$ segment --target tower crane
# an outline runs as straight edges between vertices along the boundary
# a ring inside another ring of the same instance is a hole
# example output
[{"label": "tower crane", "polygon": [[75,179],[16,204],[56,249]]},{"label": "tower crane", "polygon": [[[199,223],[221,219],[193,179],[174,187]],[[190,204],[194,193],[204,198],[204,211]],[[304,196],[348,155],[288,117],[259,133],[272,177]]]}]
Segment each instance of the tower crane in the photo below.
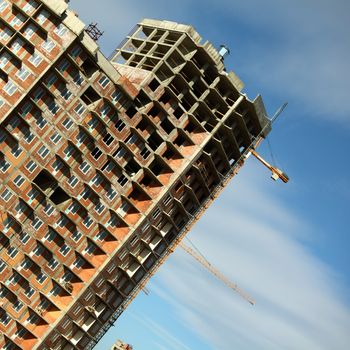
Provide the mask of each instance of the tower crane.
[{"label": "tower crane", "polygon": [[205,259],[194,251],[194,250],[186,245],[182,242],[181,243],[180,241],[179,246],[195,259],[204,267],[216,277],[220,280],[230,288],[236,292],[243,298],[247,301],[252,305],[254,305],[255,301],[246,293],[242,290],[236,284],[232,282],[226,277],[217,269],[212,265]]}]

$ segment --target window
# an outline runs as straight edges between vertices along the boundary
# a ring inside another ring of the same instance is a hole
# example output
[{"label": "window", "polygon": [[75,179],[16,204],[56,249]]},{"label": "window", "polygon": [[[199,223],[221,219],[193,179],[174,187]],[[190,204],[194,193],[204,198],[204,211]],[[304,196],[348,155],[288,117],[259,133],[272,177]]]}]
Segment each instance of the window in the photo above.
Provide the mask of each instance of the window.
[{"label": "window", "polygon": [[38,14],[37,20],[39,24],[43,24],[50,16],[50,13],[46,10],[42,10],[41,12],[40,10],[39,16]]},{"label": "window", "polygon": [[15,208],[16,213],[16,217],[23,213],[26,209],[26,206],[24,202],[20,200],[18,204]]},{"label": "window", "polygon": [[19,187],[23,184],[25,180],[23,176],[19,175],[13,180],[13,181],[16,186]]},{"label": "window", "polygon": [[4,11],[8,6],[8,3],[4,0],[0,0],[0,13]]},{"label": "window", "polygon": [[113,200],[115,197],[117,193],[113,188],[109,188],[106,194],[106,195],[109,200]]},{"label": "window", "polygon": [[102,183],[103,179],[102,176],[97,173],[92,180],[92,184],[96,186],[98,186]]},{"label": "window", "polygon": [[60,219],[59,219],[57,224],[62,228],[67,224],[69,220],[68,220],[66,216],[62,215],[61,215]]},{"label": "window", "polygon": [[7,313],[3,312],[0,316],[0,322],[5,326],[7,326],[9,323],[11,319],[8,315]]},{"label": "window", "polygon": [[27,330],[24,328],[21,328],[17,329],[17,330],[15,334],[15,337],[23,338],[24,340],[26,333],[27,335]]},{"label": "window", "polygon": [[170,195],[168,195],[164,200],[164,202],[163,200],[164,205],[168,205],[171,200],[172,199]]},{"label": "window", "polygon": [[82,257],[78,256],[77,256],[76,260],[73,262],[73,266],[77,268],[78,269],[80,269],[83,265],[84,267],[85,261]]},{"label": "window", "polygon": [[47,276],[43,273],[41,272],[37,275],[36,279],[40,285],[41,284],[47,279]]},{"label": "window", "polygon": [[98,214],[100,214],[104,211],[105,207],[100,201],[99,203],[97,203],[94,209]]},{"label": "window", "polygon": [[31,225],[35,230],[37,230],[42,226],[43,222],[42,220],[37,217],[33,220],[33,221]]},{"label": "window", "polygon": [[7,138],[7,133],[0,129],[0,143],[4,142]]},{"label": "window", "polygon": [[38,243],[34,250],[33,249],[33,254],[37,256],[43,255],[41,254],[44,252],[44,248]]},{"label": "window", "polygon": [[15,27],[15,26],[19,26],[23,24],[25,20],[24,14],[23,16],[21,13],[17,13],[15,17],[14,17],[10,23],[11,25]]},{"label": "window", "polygon": [[29,144],[31,143],[34,138],[34,135],[28,130],[24,135],[24,141]]},{"label": "window", "polygon": [[99,241],[104,241],[108,234],[107,235],[107,231],[103,230],[102,230],[96,235],[96,239],[101,240]]},{"label": "window", "polygon": [[3,223],[4,223],[4,231],[6,232],[11,228],[13,223],[13,219],[9,216],[8,216]]},{"label": "window", "polygon": [[30,40],[34,33],[37,32],[37,28],[38,29],[34,24],[30,23],[26,28],[24,32],[24,36],[29,40]]},{"label": "window", "polygon": [[91,155],[92,155],[94,159],[98,160],[102,154],[102,151],[97,147],[95,147],[91,153]]},{"label": "window", "polygon": [[62,137],[61,136],[58,132],[55,132],[50,138],[51,141],[55,144],[56,144],[60,141]]},{"label": "window", "polygon": [[67,32],[68,31],[67,27],[65,27],[61,22],[59,25],[54,31],[59,37],[63,37]]},{"label": "window", "polygon": [[9,125],[14,129],[20,124],[20,119],[18,117],[14,116],[12,116],[9,121],[8,124]]},{"label": "window", "polygon": [[47,77],[46,81],[46,85],[49,87],[53,85],[57,80],[58,79],[56,74],[52,73]]},{"label": "window", "polygon": [[11,46],[12,52],[16,54],[17,54],[20,49],[24,47],[24,41],[22,39],[18,38],[16,39],[15,39]]},{"label": "window", "polygon": [[120,100],[123,96],[121,92],[122,91],[115,91],[112,95],[112,100],[114,104]]},{"label": "window", "polygon": [[68,183],[70,187],[74,188],[78,182],[78,180],[76,176],[72,175],[68,180]]},{"label": "window", "polygon": [[24,232],[22,231],[19,238],[23,245],[24,245],[29,241],[30,237],[28,233],[26,232]]},{"label": "window", "polygon": [[121,216],[125,216],[126,215],[128,210],[129,210],[130,206],[127,202],[123,202],[121,206],[117,209],[117,213],[121,215]]},{"label": "window", "polygon": [[115,165],[112,161],[108,161],[106,166],[105,166],[103,170],[104,170],[108,173],[112,171],[115,167]]},{"label": "window", "polygon": [[0,286],[0,298],[4,298],[8,293],[8,292],[7,288],[6,288],[1,285]]},{"label": "window", "polygon": [[3,91],[4,91],[10,96],[12,96],[17,90],[18,89],[16,84],[9,80],[5,86],[3,87]]},{"label": "window", "polygon": [[4,159],[0,161],[0,168],[1,172],[5,173],[8,169],[10,167],[10,163],[5,160],[7,159]]},{"label": "window", "polygon": [[71,51],[71,53],[70,53],[72,57],[76,58],[82,51],[82,48],[80,46],[76,45]]},{"label": "window", "polygon": [[45,159],[46,157],[49,153],[49,149],[47,148],[43,145],[38,151],[38,153],[42,159]]},{"label": "window", "polygon": [[48,203],[45,208],[44,211],[47,216],[49,216],[54,212],[55,208],[49,203]]},{"label": "window", "polygon": [[79,203],[75,202],[74,202],[68,207],[68,211],[72,213],[73,214],[77,213],[77,212],[80,208],[80,207]]},{"label": "window", "polygon": [[62,125],[68,130],[70,129],[73,124],[73,121],[68,117],[63,121]]},{"label": "window", "polygon": [[25,5],[23,8],[23,11],[27,13],[31,13],[32,12],[38,7],[38,3],[37,2],[33,0],[29,0]]},{"label": "window", "polygon": [[14,272],[12,276],[9,279],[9,283],[13,284],[13,285],[17,284],[20,279],[20,275],[15,272]]},{"label": "window", "polygon": [[49,230],[45,236],[44,239],[48,241],[48,242],[52,242],[54,240],[57,235],[57,233],[51,229],[49,229]]},{"label": "window", "polygon": [[152,215],[153,219],[156,219],[160,214],[160,210],[158,207],[153,213]]},{"label": "window", "polygon": [[56,159],[52,165],[53,168],[55,172],[59,171],[62,167],[63,169],[63,163],[58,159]]},{"label": "window", "polygon": [[104,76],[97,82],[104,88],[109,84],[110,80],[105,76]]},{"label": "window", "polygon": [[79,167],[79,168],[85,175],[90,169],[91,167],[85,160]]},{"label": "window", "polygon": [[90,228],[93,222],[93,221],[90,216],[85,216],[87,217],[83,220],[83,224],[86,228]]},{"label": "window", "polygon": [[43,58],[37,53],[34,52],[32,56],[29,59],[29,61],[33,66],[38,67],[38,65],[42,62]]},{"label": "window", "polygon": [[10,258],[14,259],[12,258],[15,258],[18,253],[18,250],[14,247],[9,247],[7,250],[7,254]]},{"label": "window", "polygon": [[62,289],[58,284],[54,284],[54,286],[49,293],[49,295],[51,295],[55,296],[59,295]]},{"label": "window", "polygon": [[14,146],[11,150],[12,155],[16,158],[22,153],[22,149],[20,148],[18,144]]},{"label": "window", "polygon": [[55,258],[51,258],[47,265],[51,270],[55,270],[59,264],[59,263]]},{"label": "window", "polygon": [[18,312],[22,309],[24,305],[23,304],[20,300],[17,299],[15,303],[13,305],[13,309],[17,312]]},{"label": "window", "polygon": [[72,95],[72,92],[66,87],[64,87],[61,91],[61,93],[60,91],[61,95],[65,101],[68,101]]},{"label": "window", "polygon": [[21,116],[24,117],[31,111],[32,107],[32,103],[28,101],[26,102],[22,105],[20,110],[21,112]]},{"label": "window", "polygon": [[29,298],[31,298],[35,292],[35,290],[31,287],[29,286],[25,289],[24,294]]},{"label": "window", "polygon": [[122,186],[122,187],[126,184],[128,180],[126,176],[123,174],[118,178],[117,182]]},{"label": "window", "polygon": [[57,113],[59,110],[60,109],[56,102],[54,100],[50,102],[48,106],[48,109],[52,115],[58,114]]},{"label": "window", "polygon": [[35,313],[31,313],[30,315],[25,322],[25,324],[28,323],[32,324],[36,324],[39,320],[39,318]]},{"label": "window", "polygon": [[[2,29],[0,29],[0,39],[5,41],[6,40],[10,38],[13,34],[13,32],[10,28],[6,27]],[[1,8],[1,4],[0,6]]]},{"label": "window", "polygon": [[36,199],[36,198],[39,194],[39,192],[34,188],[33,188],[29,191],[28,196],[31,201],[35,199]]},{"label": "window", "polygon": [[49,53],[52,51],[55,46],[55,44],[51,39],[47,38],[47,40],[43,42],[41,46],[43,49]]},{"label": "window", "polygon": [[96,246],[89,241],[88,240],[88,244],[84,251],[85,254],[89,255],[94,254],[92,253],[96,250]]},{"label": "window", "polygon": [[74,242],[78,242],[82,236],[82,233],[76,230],[76,231],[73,232],[71,236],[71,237]]},{"label": "window", "polygon": [[81,197],[86,200],[90,197],[91,192],[89,188],[87,187],[85,187],[81,194]]},{"label": "window", "polygon": [[36,102],[42,98],[45,94],[44,89],[40,87],[34,91],[33,96],[33,100]]},{"label": "window", "polygon": [[7,64],[7,63],[11,61],[12,57],[8,52],[3,52],[0,56],[0,68],[4,68]]},{"label": "window", "polygon": [[2,192],[1,197],[5,202],[9,201],[9,200],[12,196],[13,195],[11,191],[7,189],[6,189]]},{"label": "window", "polygon": [[31,173],[37,168],[37,164],[32,160],[30,160],[26,165],[26,169]]},{"label": "window", "polygon": [[7,265],[6,265],[2,259],[0,259],[0,273],[3,272]]},{"label": "window", "polygon": [[61,72],[63,72],[67,70],[67,68],[71,67],[70,66],[70,62],[65,58],[58,64],[58,70]]},{"label": "window", "polygon": [[103,141],[108,147],[114,140],[114,137],[110,134],[108,133],[104,136]]},{"label": "window", "polygon": [[66,256],[69,252],[72,249],[65,243],[60,247],[59,252],[64,256]]},{"label": "window", "polygon": [[30,259],[26,258],[24,258],[26,259],[22,261],[21,266],[24,270],[28,270],[33,264],[33,263]]},{"label": "window", "polygon": [[137,135],[133,134],[132,134],[124,141],[128,144],[134,144],[136,143],[138,139]]},{"label": "window", "polygon": [[112,215],[109,220],[107,224],[108,226],[115,227],[118,225],[119,221],[117,217],[115,216],[117,215]]},{"label": "window", "polygon": [[73,278],[74,276],[73,275],[70,271],[66,271],[62,277],[62,279],[61,277],[62,282],[70,282]]},{"label": "window", "polygon": [[73,81],[76,85],[80,86],[84,82],[84,78],[81,76],[79,72],[75,72],[77,73],[73,76]]},{"label": "window", "polygon": [[47,124],[47,120],[41,115],[36,115],[36,125],[41,129],[43,129],[46,124]]},{"label": "window", "polygon": [[89,125],[90,129],[94,129],[98,124],[98,119],[96,117],[92,117],[88,122],[87,124]]},{"label": "window", "polygon": [[125,124],[120,118],[115,124],[116,129],[120,132],[124,129],[125,125]]}]

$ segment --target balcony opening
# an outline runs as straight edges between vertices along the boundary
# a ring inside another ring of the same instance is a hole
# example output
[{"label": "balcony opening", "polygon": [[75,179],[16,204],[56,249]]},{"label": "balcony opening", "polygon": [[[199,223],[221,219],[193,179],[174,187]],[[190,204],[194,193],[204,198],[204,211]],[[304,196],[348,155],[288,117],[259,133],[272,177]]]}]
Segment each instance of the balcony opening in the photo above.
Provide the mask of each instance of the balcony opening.
[{"label": "balcony opening", "polygon": [[62,188],[58,186],[50,197],[51,200],[54,204],[59,205],[65,202],[71,198]]},{"label": "balcony opening", "polygon": [[134,175],[141,169],[140,165],[133,159],[130,159],[128,163],[125,165],[125,169],[129,176],[133,176]]},{"label": "balcony opening", "polygon": [[154,131],[148,139],[148,141],[147,139],[148,144],[153,151],[157,151],[155,150],[163,143],[163,139],[160,137],[156,131]]},{"label": "balcony opening", "polygon": [[43,192],[45,192],[49,190],[54,188],[57,183],[57,182],[53,176],[47,171],[43,169],[35,178],[33,181]]},{"label": "balcony opening", "polygon": [[160,126],[161,124],[161,126],[167,134],[170,134],[171,132],[175,127],[169,120],[166,116],[161,123]]},{"label": "balcony opening", "polygon": [[161,174],[171,173],[172,172],[171,168],[167,165],[165,161],[164,161],[160,158],[156,157],[152,162],[149,167],[150,170],[157,176]]},{"label": "balcony opening", "polygon": [[97,70],[97,67],[92,59],[89,58],[88,57],[82,65],[82,68],[89,79]]},{"label": "balcony opening", "polygon": [[101,96],[97,93],[95,89],[90,86],[90,87],[86,89],[84,93],[81,95],[81,99],[88,105],[89,105],[101,99]]}]

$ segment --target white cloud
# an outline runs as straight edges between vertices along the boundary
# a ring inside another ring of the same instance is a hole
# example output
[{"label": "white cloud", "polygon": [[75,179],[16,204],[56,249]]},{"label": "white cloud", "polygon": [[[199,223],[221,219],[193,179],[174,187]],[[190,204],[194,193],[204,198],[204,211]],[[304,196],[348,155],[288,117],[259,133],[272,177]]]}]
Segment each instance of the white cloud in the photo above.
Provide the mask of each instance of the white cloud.
[{"label": "white cloud", "polygon": [[[291,215],[286,221],[287,225],[282,227],[277,213],[273,210],[269,213],[265,210],[264,215],[256,216],[260,208],[276,206],[276,198],[264,189],[264,185],[255,180],[239,178],[239,187],[231,197],[227,188],[220,204],[209,210],[195,229],[194,240],[210,261],[215,265],[227,276],[256,299],[257,303],[254,308],[212,277],[184,253],[178,253],[170,262],[169,266],[158,274],[160,281],[154,291],[171,304],[180,319],[216,349],[292,349],[322,350],[330,349],[343,350],[348,349],[350,338],[347,327],[350,323],[350,310],[341,297],[345,292],[335,274],[323,263],[311,254],[294,235],[294,229],[304,230],[310,226],[302,218]],[[250,198],[250,209],[239,204],[246,202]],[[282,213],[287,208],[279,208]],[[251,198],[252,191],[257,195]]]}]

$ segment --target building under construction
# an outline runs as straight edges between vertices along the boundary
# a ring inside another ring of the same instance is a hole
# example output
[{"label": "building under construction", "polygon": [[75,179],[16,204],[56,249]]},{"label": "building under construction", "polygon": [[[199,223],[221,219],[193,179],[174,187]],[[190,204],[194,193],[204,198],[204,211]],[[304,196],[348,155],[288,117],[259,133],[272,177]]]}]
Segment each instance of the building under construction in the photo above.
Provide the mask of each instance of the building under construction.
[{"label": "building under construction", "polygon": [[0,0],[0,210],[0,349],[60,350],[90,349],[95,345],[214,199],[270,130],[270,123],[260,96],[251,102],[241,91],[243,84],[233,72],[227,72],[223,63],[224,48],[219,52],[190,26],[164,21],[144,20],[137,25],[108,59],[101,52],[95,40],[100,35],[96,27],[87,28],[63,0]]}]

